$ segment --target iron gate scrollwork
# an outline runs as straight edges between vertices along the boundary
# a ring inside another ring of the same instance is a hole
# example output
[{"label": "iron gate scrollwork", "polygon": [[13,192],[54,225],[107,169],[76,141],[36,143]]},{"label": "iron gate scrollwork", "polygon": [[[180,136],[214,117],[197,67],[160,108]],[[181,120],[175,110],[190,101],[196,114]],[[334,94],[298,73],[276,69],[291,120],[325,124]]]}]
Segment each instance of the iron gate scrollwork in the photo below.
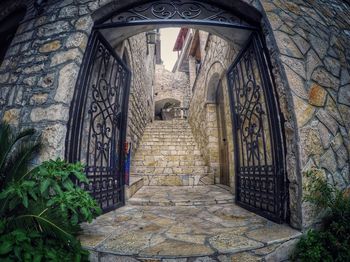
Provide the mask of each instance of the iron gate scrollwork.
[{"label": "iron gate scrollwork", "polygon": [[90,40],[87,53],[84,59],[83,66],[80,73],[73,101],[71,107],[66,157],[70,162],[81,161],[85,166],[85,171],[86,175],[89,180],[89,184],[81,184],[80,186],[90,192],[93,197],[100,203],[101,207],[105,212],[116,208],[124,204],[123,179],[124,168],[123,161],[123,141],[125,141],[127,110],[127,104],[129,92],[130,71],[124,63],[117,55],[104,38],[99,32],[94,32],[93,36]]},{"label": "iron gate scrollwork", "polygon": [[273,86],[269,73],[266,57],[264,55],[264,49],[257,33],[253,33],[247,44],[238,56],[227,72],[233,127],[235,155],[236,181],[236,203],[250,210],[277,222],[282,222],[285,217],[285,211],[286,179],[284,167],[283,142],[277,103],[275,100]]},{"label": "iron gate scrollwork", "polygon": [[121,24],[135,24],[147,21],[152,21],[163,22],[167,20],[176,21],[194,21],[213,24],[216,23],[224,24],[239,28],[252,29],[255,28],[237,16],[219,7],[201,1],[189,0],[191,1],[181,0],[163,1],[156,0],[158,1],[151,1],[145,4],[131,8],[127,10],[114,13],[106,19],[105,18],[97,22],[99,25],[103,20],[103,25],[100,25],[100,28],[114,26]]}]

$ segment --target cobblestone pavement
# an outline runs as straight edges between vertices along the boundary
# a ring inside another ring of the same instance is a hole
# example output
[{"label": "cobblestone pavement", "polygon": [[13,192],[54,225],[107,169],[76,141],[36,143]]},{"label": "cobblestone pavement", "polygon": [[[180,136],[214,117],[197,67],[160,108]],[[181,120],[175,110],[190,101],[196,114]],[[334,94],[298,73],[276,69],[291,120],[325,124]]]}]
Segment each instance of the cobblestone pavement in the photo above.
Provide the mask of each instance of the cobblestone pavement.
[{"label": "cobblestone pavement", "polygon": [[[229,192],[222,188],[215,186],[193,188],[189,187],[144,187],[129,200],[132,202],[121,208],[103,215],[99,217],[90,224],[83,224],[83,233],[80,238],[84,246],[91,250],[91,261],[181,261],[185,262],[200,261],[281,261],[287,258],[290,251],[300,233],[285,225],[279,225],[269,221],[232,203],[219,204],[213,201],[234,198]],[[138,205],[138,202],[152,202],[152,205]],[[166,203],[164,207],[157,205],[157,200],[159,204]],[[166,206],[169,202],[173,206]],[[181,205],[185,203],[189,205]]]}]

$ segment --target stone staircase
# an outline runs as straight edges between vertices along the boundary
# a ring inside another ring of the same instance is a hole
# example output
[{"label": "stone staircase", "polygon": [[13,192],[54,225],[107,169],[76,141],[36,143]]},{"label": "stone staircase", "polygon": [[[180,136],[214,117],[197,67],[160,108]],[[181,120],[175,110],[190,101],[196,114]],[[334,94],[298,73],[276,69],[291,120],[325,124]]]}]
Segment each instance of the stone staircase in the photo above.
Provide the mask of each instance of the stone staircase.
[{"label": "stone staircase", "polygon": [[151,186],[186,186],[209,185],[214,184],[213,174],[209,172],[209,167],[205,165],[200,152],[194,139],[191,129],[187,120],[176,119],[168,121],[155,121],[146,127],[140,146],[132,160],[130,177],[132,181],[138,181],[143,180],[142,185]]}]

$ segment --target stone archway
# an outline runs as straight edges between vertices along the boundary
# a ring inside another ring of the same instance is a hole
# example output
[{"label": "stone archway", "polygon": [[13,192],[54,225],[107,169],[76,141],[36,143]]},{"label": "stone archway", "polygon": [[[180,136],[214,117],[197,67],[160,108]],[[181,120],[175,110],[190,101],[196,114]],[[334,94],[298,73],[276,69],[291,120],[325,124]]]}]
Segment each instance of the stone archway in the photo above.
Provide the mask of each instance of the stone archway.
[{"label": "stone archway", "polygon": [[[105,42],[106,46],[114,45],[130,34],[129,26],[133,28],[134,32],[142,32],[157,27],[175,23],[193,25],[199,28],[205,28],[232,41],[237,45],[244,46],[247,41],[253,36],[259,38],[259,34],[253,33],[261,30],[253,23],[247,22],[236,13],[227,11],[216,6],[194,1],[182,1],[164,2],[152,1],[139,6],[130,7],[130,9],[115,11],[97,22],[94,27],[94,32],[101,31],[92,35],[107,39],[99,42]],[[84,82],[80,82],[77,86],[72,104],[70,125],[74,127],[68,134],[67,141],[71,141],[66,149],[67,155],[71,161],[80,159],[80,142],[74,143],[77,137],[83,137],[84,127],[77,122],[81,117],[85,117],[75,113],[77,109],[76,104],[81,105],[81,101],[83,89]],[[286,220],[289,206],[286,198],[278,192],[285,192],[286,183],[284,162],[281,162],[278,171],[272,169],[275,176],[281,176],[281,178],[269,181],[269,187],[276,187],[275,191],[276,202],[283,201],[272,208],[275,214],[270,217],[267,211],[260,214],[280,222]],[[284,148],[283,143],[277,142],[282,141],[280,127],[272,130],[280,139],[271,144],[270,147],[275,147],[274,151],[278,151],[277,148]],[[268,100],[268,103],[272,103],[272,109],[268,114],[277,114],[273,119],[281,119],[278,115],[278,106],[273,103],[277,102],[273,100]],[[93,59],[91,51],[86,54],[83,63],[90,63]],[[85,79],[87,74],[91,74],[88,66],[81,73],[81,78]],[[89,46],[95,46],[96,37],[90,37],[90,41]],[[235,36],[231,39],[226,29],[233,30]],[[120,162],[119,173],[123,174],[124,164]],[[120,32],[114,33],[114,28],[118,28]],[[260,74],[270,74],[266,71],[261,71]],[[260,208],[251,208],[259,213]],[[120,86],[120,89],[127,89],[127,86]],[[245,205],[248,206],[252,204],[249,200]],[[119,155],[117,159],[123,159],[123,155]],[[122,179],[117,184],[122,187]],[[120,140],[117,144],[121,145],[124,141]],[[259,52],[265,52],[264,46]],[[275,128],[282,124],[277,122]],[[235,106],[231,101],[231,109]],[[104,187],[105,182],[98,186]],[[268,172],[263,168],[261,172]],[[255,198],[254,205],[259,198]],[[263,56],[268,59],[267,53]],[[275,183],[274,180],[282,182]],[[96,79],[100,79],[99,74]],[[272,83],[269,87],[273,88]],[[124,152],[120,149],[121,154]],[[267,67],[264,62],[264,67]]]},{"label": "stone archway", "polygon": [[[342,25],[349,25],[347,18],[348,7],[342,1],[300,1],[296,4],[286,1],[274,2],[262,0],[252,2],[218,0],[203,2],[216,4],[226,10],[239,13],[255,24],[262,27],[271,59],[271,65],[283,118],[286,142],[286,158],[289,182],[291,218],[291,224],[296,227],[306,227],[313,222],[309,207],[302,206],[302,171],[312,167],[322,168],[329,179],[343,185],[349,176],[347,160],[349,156],[349,124],[347,120],[350,111],[346,91],[349,84],[349,69],[345,62],[349,59],[345,47],[350,38]],[[114,11],[125,10],[132,6],[147,3],[143,0],[118,1],[109,0],[90,3],[86,2],[55,1],[38,16],[33,15],[22,23],[0,68],[0,117],[19,127],[34,127],[43,132],[43,141],[46,146],[38,161],[64,155],[69,109],[83,54],[86,50],[87,40],[91,32],[94,22],[104,17]],[[27,1],[31,13],[35,13],[32,1]]]}]

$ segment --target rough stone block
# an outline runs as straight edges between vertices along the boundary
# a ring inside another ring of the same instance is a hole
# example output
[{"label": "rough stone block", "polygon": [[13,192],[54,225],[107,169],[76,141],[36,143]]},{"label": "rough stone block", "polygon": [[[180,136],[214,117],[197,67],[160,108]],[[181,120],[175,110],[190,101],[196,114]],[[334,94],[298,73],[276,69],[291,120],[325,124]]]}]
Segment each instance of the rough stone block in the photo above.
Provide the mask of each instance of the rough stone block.
[{"label": "rough stone block", "polygon": [[35,122],[44,121],[44,120],[49,121],[55,121],[60,120],[67,121],[69,116],[69,108],[60,104],[55,104],[44,108],[40,107],[32,109],[30,116],[31,120],[31,121]]},{"label": "rough stone block", "polygon": [[46,43],[39,48],[39,52],[45,53],[52,52],[58,50],[61,46],[61,42],[59,40],[56,40]]},{"label": "rough stone block", "polygon": [[276,250],[265,257],[265,261],[267,262],[284,261],[288,260],[290,256],[294,250],[299,239],[294,239],[284,243],[276,249]]},{"label": "rough stone block", "polygon": [[69,61],[75,61],[80,62],[82,58],[82,55],[80,51],[76,48],[72,49],[70,49],[66,51],[64,51],[57,53],[52,57],[51,62],[51,66],[55,66]]},{"label": "rough stone block", "polygon": [[79,67],[75,64],[70,64],[66,65],[60,70],[59,75],[59,81],[58,86],[55,97],[53,98],[58,102],[62,102],[68,104],[70,103],[72,98],[76,83],[79,70]]},{"label": "rough stone block", "polygon": [[12,125],[17,125],[19,124],[20,110],[21,109],[10,109],[6,111],[5,112],[3,116],[3,121],[4,121]]},{"label": "rough stone block", "polygon": [[313,84],[310,89],[309,92],[309,103],[312,105],[320,107],[324,106],[326,101],[327,95],[327,94],[326,90],[319,85],[317,84]]}]

